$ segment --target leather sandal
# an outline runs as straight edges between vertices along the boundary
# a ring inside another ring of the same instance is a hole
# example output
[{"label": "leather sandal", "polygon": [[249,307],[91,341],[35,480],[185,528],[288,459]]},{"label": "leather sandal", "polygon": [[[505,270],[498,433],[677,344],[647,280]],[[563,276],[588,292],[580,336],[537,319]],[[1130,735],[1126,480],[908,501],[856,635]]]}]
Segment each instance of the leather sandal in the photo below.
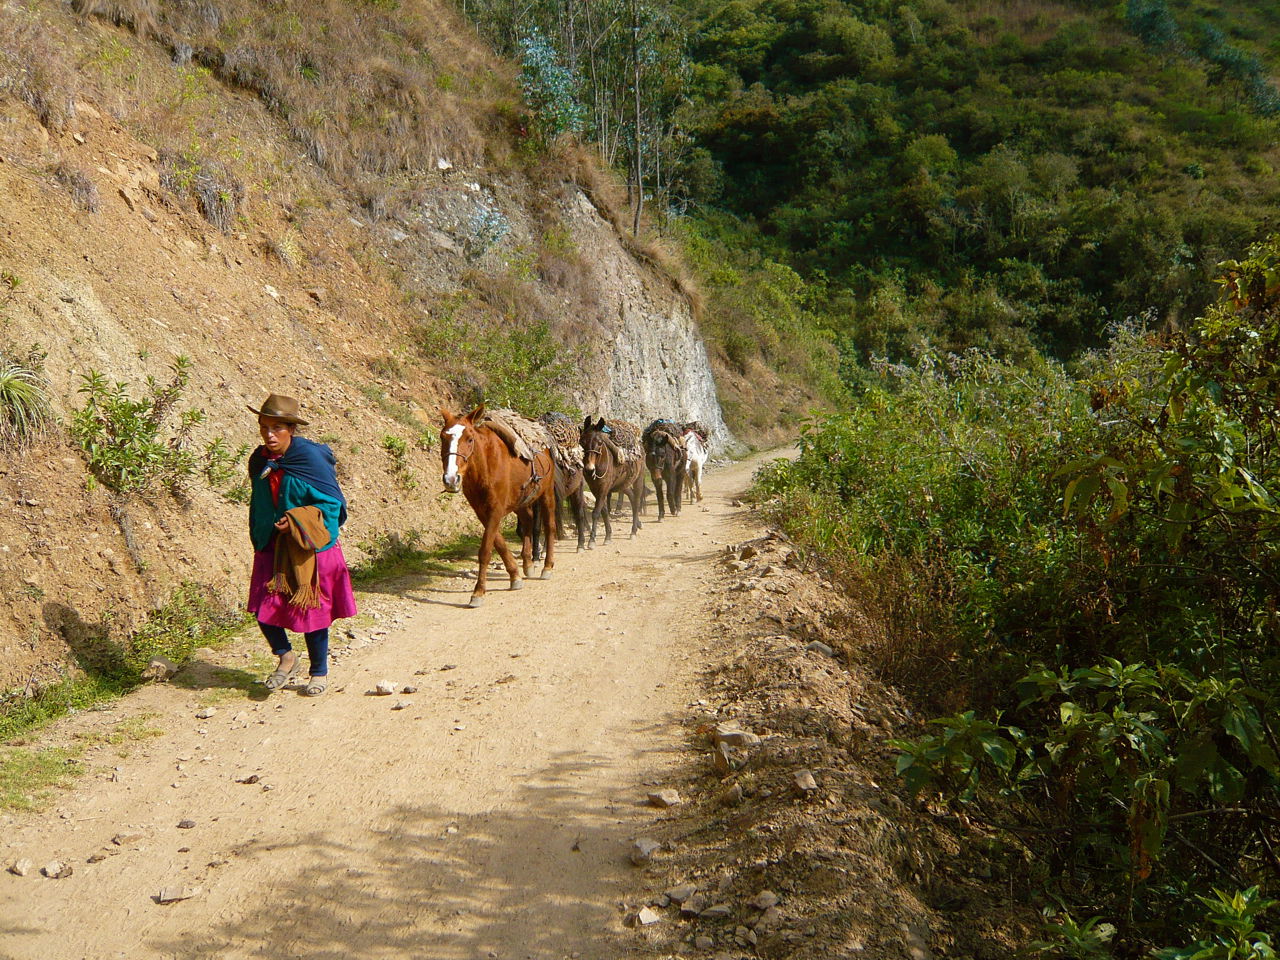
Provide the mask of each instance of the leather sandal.
[{"label": "leather sandal", "polygon": [[265,679],[264,684],[268,690],[273,691],[281,688],[295,679],[300,669],[300,658],[295,657],[292,667],[286,671],[278,668]]},{"label": "leather sandal", "polygon": [[325,692],[327,688],[327,676],[311,676],[303,692],[307,696],[312,697],[319,696]]}]

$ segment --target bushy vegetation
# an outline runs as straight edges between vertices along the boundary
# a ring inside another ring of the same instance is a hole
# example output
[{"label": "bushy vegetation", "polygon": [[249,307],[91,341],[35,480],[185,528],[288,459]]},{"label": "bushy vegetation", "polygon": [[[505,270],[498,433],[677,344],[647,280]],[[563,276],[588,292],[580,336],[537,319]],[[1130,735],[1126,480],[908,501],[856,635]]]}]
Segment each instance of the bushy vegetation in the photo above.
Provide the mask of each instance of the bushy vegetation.
[{"label": "bushy vegetation", "polygon": [[484,402],[491,407],[508,407],[534,416],[549,410],[578,413],[566,394],[573,367],[563,357],[546,321],[526,304],[520,290],[531,281],[527,278],[508,276],[491,285],[487,294],[491,306],[500,311],[500,320],[485,315],[475,298],[465,292],[439,302],[415,328],[415,345],[423,357],[431,361],[462,405]]},{"label": "bushy vegetation", "polygon": [[849,582],[888,624],[872,655],[889,677],[943,715],[922,738],[901,743],[900,771],[913,789],[940,797],[1028,853],[1028,880],[1056,913],[1045,950],[1055,956],[1134,956],[1159,947],[1161,957],[1270,957],[1261,916],[1279,882],[1280,747],[1274,722],[1280,690],[1276,611],[1280,600],[1280,538],[1276,537],[1280,463],[1274,407],[1280,388],[1280,250],[1277,238],[1222,266],[1221,296],[1184,335],[1163,340],[1134,329],[1116,330],[1108,350],[1088,356],[1071,375],[1052,365],[1025,368],[978,355],[883,370],[850,411],[819,422],[806,433],[796,465],[775,464],[759,481],[791,529],[842,565]]},{"label": "bushy vegetation", "polygon": [[[84,375],[80,392],[86,396],[85,405],[74,412],[70,433],[83,452],[91,473],[108,488],[120,494],[148,496],[163,488],[176,492],[199,477],[215,488],[225,487],[237,474],[237,468],[249,450],[245,447],[232,451],[219,436],[198,448],[192,432],[204,419],[203,410],[177,410],[190,376],[190,360],[180,355],[172,366],[172,379],[165,385],[148,376],[145,395],[137,399],[130,396],[128,383],[112,383],[96,370]],[[168,423],[177,414],[175,426]]]}]

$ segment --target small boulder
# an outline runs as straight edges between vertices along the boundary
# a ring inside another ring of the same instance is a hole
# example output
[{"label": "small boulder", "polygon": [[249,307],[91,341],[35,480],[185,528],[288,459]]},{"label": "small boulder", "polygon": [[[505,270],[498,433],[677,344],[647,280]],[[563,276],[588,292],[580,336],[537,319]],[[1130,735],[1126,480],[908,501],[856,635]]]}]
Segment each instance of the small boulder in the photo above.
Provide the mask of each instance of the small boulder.
[{"label": "small boulder", "polygon": [[185,900],[197,896],[202,892],[202,888],[195,886],[168,886],[161,889],[155,899],[158,904],[165,904]]},{"label": "small boulder", "polygon": [[46,877],[52,879],[59,879],[70,877],[73,873],[73,867],[68,863],[57,860],[52,860],[41,868],[41,873]]},{"label": "small boulder", "polygon": [[794,775],[794,782],[796,789],[801,795],[808,796],[817,791],[818,785],[812,772],[807,769],[798,770]]},{"label": "small boulder", "polygon": [[730,917],[732,913],[731,907],[725,903],[719,903],[708,907],[700,912],[699,916],[704,919],[724,919]]},{"label": "small boulder", "polygon": [[765,910],[778,904],[780,899],[775,893],[769,890],[764,890],[757,894],[750,902],[752,906],[759,910]]},{"label": "small boulder", "polygon": [[662,844],[654,839],[641,837],[633,843],[629,856],[632,863],[637,866],[641,866],[650,862],[655,852],[661,849]]},{"label": "small boulder", "polygon": [[179,829],[193,829],[196,825],[196,821],[189,819],[184,819],[178,822],[177,827]]},{"label": "small boulder", "polygon": [[664,891],[665,896],[672,902],[679,904],[683,904],[697,893],[697,885],[689,883],[676,886]]},{"label": "small boulder", "polygon": [[707,951],[714,949],[715,944],[713,939],[705,935],[700,935],[695,937],[694,944],[695,948],[700,950]]},{"label": "small boulder", "polygon": [[33,862],[28,858],[21,858],[12,862],[8,868],[8,872],[19,877],[25,877],[30,873],[33,867]]},{"label": "small boulder", "polygon": [[673,789],[666,789],[649,793],[647,798],[650,805],[656,807],[665,809],[680,804],[682,801],[678,792]]},{"label": "small boulder", "polygon": [[651,908],[646,906],[639,910],[636,917],[637,923],[642,926],[650,925],[659,922],[662,918],[661,914]]},{"label": "small boulder", "polygon": [[719,794],[718,800],[721,805],[727,807],[736,807],[742,803],[744,796],[744,792],[742,786],[735,782]]},{"label": "small boulder", "polygon": [[399,688],[397,684],[393,681],[384,679],[377,682],[373,691],[373,695],[384,696],[389,696],[395,694]]},{"label": "small boulder", "polygon": [[166,682],[176,674],[178,667],[174,662],[163,656],[156,656],[151,658],[141,674],[142,679],[154,682]]},{"label": "small boulder", "polygon": [[811,652],[816,652],[828,657],[835,657],[835,650],[827,644],[817,640],[813,640],[806,644],[805,650]]},{"label": "small boulder", "polygon": [[717,724],[713,733],[713,742],[726,744],[736,747],[745,747],[757,745],[761,742],[761,738],[756,734],[742,728],[735,720],[734,722]]},{"label": "small boulder", "polygon": [[212,706],[207,706],[198,710],[195,715],[197,719],[208,719],[216,715],[217,709]]}]

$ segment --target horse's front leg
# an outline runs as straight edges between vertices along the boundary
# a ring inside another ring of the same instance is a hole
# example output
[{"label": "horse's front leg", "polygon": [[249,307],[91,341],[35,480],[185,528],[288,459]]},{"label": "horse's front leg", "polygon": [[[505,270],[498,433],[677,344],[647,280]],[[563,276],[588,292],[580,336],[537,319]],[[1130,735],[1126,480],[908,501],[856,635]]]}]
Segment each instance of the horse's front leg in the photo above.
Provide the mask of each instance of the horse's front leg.
[{"label": "horse's front leg", "polygon": [[658,508],[658,522],[663,521],[665,514],[663,474],[659,469],[651,472]]},{"label": "horse's front leg", "polygon": [[494,545],[495,534],[500,531],[501,517],[492,514],[486,518],[481,518],[484,526],[478,556],[478,563],[477,582],[468,605],[473,608],[478,607],[482,604],[486,590],[488,566],[490,561]]},{"label": "horse's front leg", "polygon": [[573,508],[578,543],[577,548],[578,552],[582,551],[585,545],[586,525],[586,511],[584,487],[580,487],[578,491],[573,495],[571,501]]},{"label": "horse's front leg", "polygon": [[[612,534],[610,515],[612,511],[606,508],[602,513],[605,530],[605,535],[604,542],[606,545],[611,542]],[[610,497],[614,496],[615,490],[606,495],[606,500]],[[621,502],[621,492],[617,493],[619,505]],[[593,540],[594,538],[594,523],[593,525]]]},{"label": "horse's front leg", "polygon": [[554,564],[554,544],[559,532],[558,527],[559,526],[554,507],[558,499],[553,488],[543,497],[550,517],[546,530],[545,555],[541,576],[542,579],[551,579]]}]

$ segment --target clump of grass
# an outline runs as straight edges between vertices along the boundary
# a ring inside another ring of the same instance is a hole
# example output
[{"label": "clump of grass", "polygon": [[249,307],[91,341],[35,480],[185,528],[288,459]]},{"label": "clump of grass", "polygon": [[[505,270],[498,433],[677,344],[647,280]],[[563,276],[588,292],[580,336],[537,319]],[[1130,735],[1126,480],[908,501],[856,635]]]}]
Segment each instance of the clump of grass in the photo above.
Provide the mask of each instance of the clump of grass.
[{"label": "clump of grass", "polygon": [[0,353],[0,448],[23,449],[48,432],[55,419],[49,396],[49,386],[43,372],[43,352],[33,347],[22,360],[10,360]]},{"label": "clump of grass", "polygon": [[14,748],[0,751],[0,809],[21,811],[36,809],[48,799],[55,788],[65,788],[82,772],[78,765],[79,750],[56,749],[32,750]]},{"label": "clump of grass", "polygon": [[245,185],[225,164],[204,158],[201,154],[201,145],[195,140],[179,153],[167,152],[161,156],[161,186],[177,195],[194,199],[201,214],[223,233],[229,233],[245,203],[247,195]]},{"label": "clump of grass", "polygon": [[296,230],[290,229],[278,237],[270,239],[267,244],[268,252],[287,268],[293,270],[304,264],[306,259],[300,243],[299,235]]},{"label": "clump of grass", "polygon": [[408,462],[409,445],[404,439],[393,435],[385,435],[382,440],[382,447],[392,459],[392,474],[399,486],[408,491],[412,491],[418,487],[418,480]]},{"label": "clump of grass", "polygon": [[458,572],[458,563],[473,560],[479,547],[479,538],[468,533],[430,549],[421,547],[423,536],[422,531],[410,530],[403,533],[394,532],[378,534],[359,545],[367,555],[365,561],[355,566],[352,571],[353,581],[360,585],[403,576],[440,574],[449,575]]},{"label": "clump of grass", "polygon": [[139,672],[154,656],[163,656],[180,664],[188,658],[193,650],[225,640],[235,634],[249,619],[246,613],[221,601],[209,586],[185,581],[174,592],[163,606],[153,611],[145,624],[130,639],[126,662]]},{"label": "clump of grass", "polygon": [[158,719],[160,715],[153,713],[146,713],[120,719],[101,729],[84,731],[75,734],[75,739],[87,747],[108,745],[116,748],[116,755],[123,758],[129,754],[131,745],[139,741],[162,736],[165,731],[159,727],[152,725],[152,721]]},{"label": "clump of grass", "polygon": [[29,732],[44,726],[62,716],[75,711],[93,708],[116,698],[136,686],[136,681],[117,674],[94,674],[69,679],[41,688],[32,696],[26,696],[19,690],[0,697],[0,743],[6,743]]},{"label": "clump of grass", "polygon": [[55,165],[52,172],[55,181],[68,190],[76,207],[88,213],[96,213],[100,204],[100,197],[96,183],[79,167],[63,159]]},{"label": "clump of grass", "polygon": [[61,131],[74,111],[76,69],[69,63],[66,50],[51,39],[51,35],[42,22],[40,11],[23,5],[7,5],[0,21],[0,88],[10,92],[32,109],[41,123],[51,130]]}]

